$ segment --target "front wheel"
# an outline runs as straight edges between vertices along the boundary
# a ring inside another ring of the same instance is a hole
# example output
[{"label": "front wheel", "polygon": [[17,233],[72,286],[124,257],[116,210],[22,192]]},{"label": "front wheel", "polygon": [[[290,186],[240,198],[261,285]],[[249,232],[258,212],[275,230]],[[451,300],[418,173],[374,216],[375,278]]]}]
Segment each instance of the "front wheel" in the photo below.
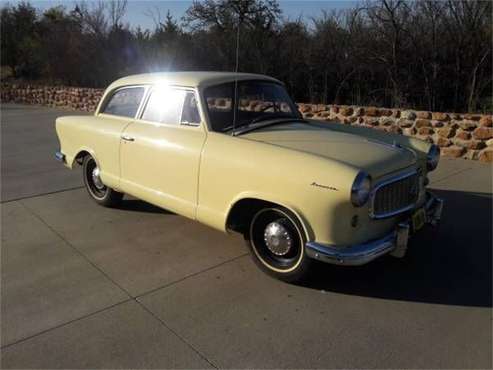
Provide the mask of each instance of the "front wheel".
[{"label": "front wheel", "polygon": [[84,158],[82,167],[84,183],[87,190],[92,199],[93,199],[99,204],[106,207],[113,207],[118,205],[123,198],[123,194],[108,187],[103,183],[100,177],[100,170],[96,162],[93,157],[88,155]]},{"label": "front wheel", "polygon": [[252,252],[252,256],[256,264],[264,271],[274,277],[287,282],[297,282],[305,279],[308,275],[311,259],[306,256],[305,249],[306,237],[300,222],[294,214],[285,208],[276,206],[259,210],[253,217],[250,224],[249,231],[245,233],[245,237],[247,244]]}]

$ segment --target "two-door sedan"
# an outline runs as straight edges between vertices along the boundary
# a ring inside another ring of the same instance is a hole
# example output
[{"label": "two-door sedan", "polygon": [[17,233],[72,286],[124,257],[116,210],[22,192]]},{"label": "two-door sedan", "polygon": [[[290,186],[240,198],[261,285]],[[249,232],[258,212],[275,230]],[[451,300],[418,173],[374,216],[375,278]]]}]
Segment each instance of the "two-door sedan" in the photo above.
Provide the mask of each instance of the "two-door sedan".
[{"label": "two-door sedan", "polygon": [[427,173],[435,169],[439,160],[438,147],[417,139],[354,126],[303,119],[282,83],[268,76],[240,73],[198,72],[176,72],[135,75],[117,80],[107,88],[93,116],[69,116],[56,119],[56,130],[61,146],[55,156],[70,168],[81,164],[84,183],[90,196],[102,206],[117,206],[125,193],[223,231],[236,231],[244,235],[254,260],[263,270],[280,279],[292,282],[305,277],[313,260],[344,265],[361,265],[387,253],[401,258],[405,254],[409,237],[426,223],[435,224],[439,221],[443,202],[426,190]]}]

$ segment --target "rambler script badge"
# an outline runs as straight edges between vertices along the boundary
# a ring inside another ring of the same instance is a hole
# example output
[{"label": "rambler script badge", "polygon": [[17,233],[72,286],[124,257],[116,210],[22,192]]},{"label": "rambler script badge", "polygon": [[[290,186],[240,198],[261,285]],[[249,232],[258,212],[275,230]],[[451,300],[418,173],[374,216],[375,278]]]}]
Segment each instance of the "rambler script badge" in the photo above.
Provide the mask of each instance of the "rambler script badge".
[{"label": "rambler script badge", "polygon": [[315,182],[313,182],[309,185],[313,186],[326,189],[329,190],[338,191],[338,189],[334,187],[325,185],[319,184]]}]

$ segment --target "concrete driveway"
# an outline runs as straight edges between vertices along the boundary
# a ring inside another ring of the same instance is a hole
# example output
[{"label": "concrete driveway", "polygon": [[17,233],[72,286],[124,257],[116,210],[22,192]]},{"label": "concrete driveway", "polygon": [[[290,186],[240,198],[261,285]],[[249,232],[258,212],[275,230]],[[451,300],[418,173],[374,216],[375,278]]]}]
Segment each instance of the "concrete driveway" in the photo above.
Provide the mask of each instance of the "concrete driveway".
[{"label": "concrete driveway", "polygon": [[254,266],[240,237],[226,235],[138,200],[126,199],[120,209],[105,209],[92,202],[81,185],[80,171],[68,171],[52,158],[58,145],[54,130],[54,119],[68,112],[53,109],[3,104],[1,112],[2,155],[1,333],[1,368],[377,368],[492,368],[492,166],[461,160],[443,160],[432,176],[431,187],[446,200],[443,223],[436,233],[428,232],[417,237],[405,261],[386,257],[364,267],[350,268],[319,265],[314,278],[303,286],[288,285],[269,278]]}]

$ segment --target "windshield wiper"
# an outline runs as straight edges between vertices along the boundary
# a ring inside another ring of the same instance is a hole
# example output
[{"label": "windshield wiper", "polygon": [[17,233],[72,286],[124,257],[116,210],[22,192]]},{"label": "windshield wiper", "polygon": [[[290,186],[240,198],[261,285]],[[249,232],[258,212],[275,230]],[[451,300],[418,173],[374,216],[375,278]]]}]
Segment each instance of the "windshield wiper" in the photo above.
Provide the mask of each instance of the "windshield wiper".
[{"label": "windshield wiper", "polygon": [[276,113],[278,114],[274,114],[262,115],[251,120],[247,126],[251,125],[258,122],[265,120],[272,119],[288,118],[290,119],[295,118],[283,113]]},{"label": "windshield wiper", "polygon": [[304,122],[302,123],[308,122],[303,119],[298,118],[294,117],[289,117],[283,116],[281,117],[275,118],[269,117],[270,119],[274,119],[274,121],[268,122],[266,122],[262,124],[254,125],[252,127],[252,124],[258,123],[258,117],[256,122],[252,122],[256,120],[254,120],[247,125],[242,126],[232,134],[236,135],[234,136],[238,135],[253,131],[257,129],[263,128],[279,124],[282,124],[294,121],[299,122]]},{"label": "windshield wiper", "polygon": [[234,128],[237,129],[245,128],[251,126],[251,125],[266,119],[277,119],[284,118],[295,119],[295,117],[288,117],[285,115],[279,115],[281,114],[277,115],[265,116],[265,115],[257,117],[251,120],[250,122],[241,124],[231,125],[227,126],[222,129],[222,132],[226,132]]}]

